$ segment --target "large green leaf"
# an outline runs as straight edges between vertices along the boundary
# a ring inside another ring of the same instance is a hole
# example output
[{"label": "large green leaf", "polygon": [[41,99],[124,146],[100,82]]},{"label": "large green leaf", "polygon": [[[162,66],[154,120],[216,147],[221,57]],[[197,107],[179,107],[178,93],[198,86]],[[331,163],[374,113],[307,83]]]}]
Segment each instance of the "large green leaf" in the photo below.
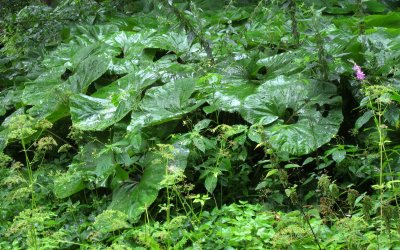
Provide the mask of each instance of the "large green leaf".
[{"label": "large green leaf", "polygon": [[371,15],[366,17],[365,19],[365,23],[367,27],[381,27],[396,28],[400,28],[400,13],[396,12],[392,12],[385,15]]},{"label": "large green leaf", "polygon": [[[149,67],[147,68],[141,69],[135,66],[132,70],[131,73],[117,80],[106,86],[101,88],[91,95],[95,97],[104,99],[121,94],[121,92],[129,92],[133,91],[136,93],[140,93],[144,89],[148,87],[154,83],[159,79],[159,74],[155,72],[153,68]],[[110,99],[115,99],[114,97]]]},{"label": "large green leaf", "polygon": [[291,51],[274,55],[269,56],[261,59],[256,62],[260,66],[264,66],[266,70],[266,78],[272,79],[278,76],[283,75],[289,76],[299,72],[306,67],[309,59],[309,52],[301,49],[291,53]]},{"label": "large green leaf", "polygon": [[[68,100],[69,96],[74,92],[76,93],[85,92],[89,85],[98,78],[105,73],[108,67],[110,59],[106,56],[101,57],[97,56],[89,56],[77,65],[76,72],[63,83],[61,77],[65,70],[64,65],[49,71],[50,72],[40,76],[35,81],[26,83],[23,93],[23,101],[29,105],[33,105],[28,112],[31,116],[41,118],[46,118],[52,121],[55,121],[65,116],[69,115]],[[83,54],[82,57],[86,57]]]},{"label": "large green leaf", "polygon": [[200,79],[198,86],[202,92],[206,94],[206,98],[210,106],[205,108],[206,113],[210,113],[219,110],[229,112],[237,112],[243,104],[244,99],[251,94],[253,94],[258,84],[258,80],[253,78],[252,74],[257,71],[257,66],[252,58],[245,54],[237,54],[235,58],[229,58],[225,61],[221,62],[217,67],[218,74],[209,74]]},{"label": "large green leaf", "polygon": [[161,154],[152,152],[147,154],[143,163],[144,171],[139,183],[132,182],[127,182],[118,189],[119,190],[114,191],[112,203],[110,204],[109,209],[118,210],[124,212],[133,220],[137,220],[142,213],[154,202],[158,195],[159,190],[163,188],[167,185],[167,182],[163,182],[167,172],[173,174],[178,168],[181,172],[186,168],[187,158],[189,154],[189,150],[179,145],[174,145],[171,154],[173,159],[164,160]]},{"label": "large green leaf", "polygon": [[104,42],[117,50],[119,55],[113,57],[109,70],[113,73],[118,74],[122,74],[131,72],[144,58],[142,54],[143,50],[147,45],[145,41],[157,31],[149,29],[145,31],[137,33],[131,32],[124,32],[126,31],[119,32],[108,38]]},{"label": "large green leaf", "polygon": [[146,93],[141,103],[139,111],[132,112],[132,119],[130,124],[127,129],[131,131],[137,130],[143,127],[155,125],[167,122],[179,118],[183,115],[188,113],[198,108],[205,101],[199,101],[191,97],[195,90],[195,80],[191,78],[185,78],[170,82],[162,86],[149,89]]},{"label": "large green leaf", "polygon": [[188,37],[185,33],[181,32],[182,33],[170,32],[172,33],[164,34],[160,34],[149,38],[146,42],[146,47],[149,48],[158,48],[173,52],[177,54],[178,56],[187,52],[190,50],[190,44],[187,38]]},{"label": "large green leaf", "polygon": [[108,68],[111,59],[105,56],[101,57],[97,56],[90,56],[81,62],[78,66],[76,72],[67,80],[71,87],[71,90],[75,93],[85,93],[89,85],[98,78],[105,73]]},{"label": "large green leaf", "polygon": [[82,94],[76,94],[70,98],[70,109],[72,122],[76,128],[83,130],[103,130],[119,121],[129,113],[138,103],[140,99],[141,91],[155,82],[159,78],[156,74],[141,69],[140,71],[134,72],[114,82],[107,86],[102,88],[91,96],[89,96]]},{"label": "large green leaf", "polygon": [[87,46],[95,43],[99,41],[103,41],[109,36],[118,32],[118,27],[114,25],[79,25],[77,26],[76,26],[74,42],[79,44],[83,46]]},{"label": "large green leaf", "polygon": [[246,98],[241,113],[245,120],[253,124],[261,124],[264,128],[261,137],[269,143],[278,151],[284,151],[294,155],[303,155],[313,151],[322,145],[330,141],[332,137],[336,135],[343,118],[341,111],[341,98],[336,95],[336,87],[332,84],[303,78],[299,75],[291,77],[285,77],[281,76],[271,80],[267,81],[259,87],[256,93]]},{"label": "large green leaf", "polygon": [[92,97],[82,94],[78,94],[70,97],[70,106],[71,118],[73,123],[75,127],[81,130],[103,130],[121,119],[129,112],[129,108],[127,109],[124,105],[119,106],[115,106],[110,100],[106,99],[96,98]]}]

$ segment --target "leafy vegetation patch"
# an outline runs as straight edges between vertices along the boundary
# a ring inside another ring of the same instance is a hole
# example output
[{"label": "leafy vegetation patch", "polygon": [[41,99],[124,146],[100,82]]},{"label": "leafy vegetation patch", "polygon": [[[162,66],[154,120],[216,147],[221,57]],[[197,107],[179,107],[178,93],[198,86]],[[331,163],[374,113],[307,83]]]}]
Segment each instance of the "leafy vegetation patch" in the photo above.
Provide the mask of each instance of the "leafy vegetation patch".
[{"label": "leafy vegetation patch", "polygon": [[396,1],[255,1],[210,1],[206,0],[176,1],[157,0],[149,1],[90,1],[62,0],[22,2],[17,5],[5,2],[2,12],[0,35],[0,123],[0,249],[342,249],[395,249],[400,246],[398,140],[400,91],[399,86],[400,34],[398,28],[400,7]]}]

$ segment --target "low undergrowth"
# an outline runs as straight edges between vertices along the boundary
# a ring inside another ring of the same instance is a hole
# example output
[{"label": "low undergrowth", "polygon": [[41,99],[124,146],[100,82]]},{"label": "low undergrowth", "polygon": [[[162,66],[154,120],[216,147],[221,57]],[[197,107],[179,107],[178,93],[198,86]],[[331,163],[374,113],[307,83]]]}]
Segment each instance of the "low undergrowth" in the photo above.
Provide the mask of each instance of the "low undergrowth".
[{"label": "low undergrowth", "polygon": [[0,36],[0,123],[0,249],[396,249],[400,246],[399,187],[400,59],[399,7],[396,1],[275,1],[163,1],[94,1],[62,0],[22,2],[17,5],[5,1],[2,13]]}]

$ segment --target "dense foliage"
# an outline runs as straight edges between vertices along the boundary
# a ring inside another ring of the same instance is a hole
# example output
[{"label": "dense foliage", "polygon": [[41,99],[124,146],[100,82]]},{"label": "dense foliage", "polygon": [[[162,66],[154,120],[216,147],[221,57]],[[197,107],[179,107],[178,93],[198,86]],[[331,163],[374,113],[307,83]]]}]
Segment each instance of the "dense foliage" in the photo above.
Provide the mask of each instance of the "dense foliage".
[{"label": "dense foliage", "polygon": [[0,25],[0,201],[0,249],[397,249],[400,245],[400,152],[399,141],[400,113],[400,7],[397,1],[353,0],[308,1],[285,0],[260,1],[242,0],[218,1],[204,0],[100,1],[61,0],[57,1],[2,1]]}]

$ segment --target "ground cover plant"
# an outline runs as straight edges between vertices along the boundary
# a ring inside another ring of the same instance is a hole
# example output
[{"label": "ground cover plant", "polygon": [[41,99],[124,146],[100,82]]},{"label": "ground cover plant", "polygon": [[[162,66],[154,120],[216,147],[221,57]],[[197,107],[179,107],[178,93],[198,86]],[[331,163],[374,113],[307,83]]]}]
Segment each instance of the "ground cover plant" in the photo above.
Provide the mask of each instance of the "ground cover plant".
[{"label": "ground cover plant", "polygon": [[400,112],[400,5],[397,1],[355,0],[346,1],[246,0],[214,1],[207,0],[97,1],[66,0],[1,2],[0,32],[0,249],[400,249],[400,166],[399,140]]}]

